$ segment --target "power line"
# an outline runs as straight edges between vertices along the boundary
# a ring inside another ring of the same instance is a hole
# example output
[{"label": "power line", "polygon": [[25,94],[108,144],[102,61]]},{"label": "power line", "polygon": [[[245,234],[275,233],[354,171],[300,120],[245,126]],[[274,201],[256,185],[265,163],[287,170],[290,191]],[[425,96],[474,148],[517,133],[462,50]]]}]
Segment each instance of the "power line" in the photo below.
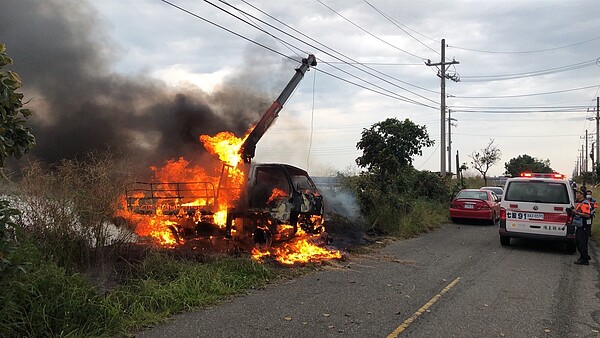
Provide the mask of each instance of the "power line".
[{"label": "power line", "polygon": [[386,19],[412,38],[430,50],[439,55],[440,53],[430,47],[415,37],[404,29],[399,25],[388,15],[384,13],[366,0],[362,0],[368,5]]},{"label": "power line", "polygon": [[[343,60],[320,48],[298,38],[244,11],[222,0],[218,0],[222,3],[242,13],[246,14],[276,30],[296,40],[320,51],[341,61]],[[207,3],[245,23],[259,30],[275,39],[282,41],[281,39],[261,28],[245,20],[207,0],[203,0]],[[406,91],[433,103],[438,103],[430,99],[393,83],[356,66],[350,65],[354,68],[398,88]],[[286,24],[278,20],[280,23],[328,49],[353,61],[357,61],[341,53],[336,51],[332,48],[326,46],[298,31]],[[411,84],[401,80],[392,77],[370,67],[364,66],[367,68],[395,80],[430,92],[431,90]],[[342,72],[383,90],[389,91],[385,89],[334,66],[330,65],[332,67]],[[415,100],[411,99],[398,94],[394,93],[392,94],[405,98],[409,102],[411,101],[416,104],[425,105]],[[258,10],[258,7],[250,6]],[[320,59],[321,62],[324,62]]]},{"label": "power line", "polygon": [[588,89],[596,87],[600,88],[600,84],[591,86],[574,88],[562,90],[548,92],[534,93],[528,94],[512,95],[490,96],[469,96],[451,95],[455,98],[472,99],[500,99],[509,98],[524,97],[537,96],[554,94],[568,92],[581,90]]},{"label": "power line", "polygon": [[558,137],[570,137],[579,136],[582,134],[558,134],[536,135],[515,134],[511,135],[501,134],[496,135],[490,134],[478,134],[458,133],[454,133],[454,135],[469,136],[492,137],[496,137],[523,138],[530,138],[553,137],[551,138]]},{"label": "power line", "polygon": [[600,62],[600,59],[593,59],[586,61],[569,65],[553,68],[536,71],[519,73],[508,74],[486,75],[465,76],[461,76],[461,81],[466,82],[496,81],[538,76],[568,71],[579,69],[587,67],[592,66]]},{"label": "power line", "polygon": [[473,49],[455,46],[448,45],[449,48],[453,48],[463,50],[477,52],[485,53],[506,54],[516,54],[537,53],[551,51],[567,48],[583,44],[600,39],[600,37],[595,37],[584,41],[562,46],[550,48],[526,51],[495,51],[485,50]]},{"label": "power line", "polygon": [[587,113],[587,110],[579,110],[581,111],[575,110],[526,110],[518,111],[520,110],[509,111],[487,110],[468,110],[454,109],[453,107],[452,112],[473,113],[496,114],[519,114],[542,113]]},{"label": "power line", "polygon": [[[255,17],[256,19],[281,32],[291,37],[332,57],[336,59],[341,63],[346,64],[377,78],[383,81],[383,79],[353,65],[358,64],[383,76],[387,77],[404,84],[426,91],[436,93],[435,91],[416,85],[410,83],[391,76],[366,65],[367,63],[358,62],[358,61],[316,40],[305,34],[295,28],[272,16],[268,13],[253,5],[244,0],[242,2],[286,27],[315,43],[326,48],[343,57],[352,61],[353,62],[348,62],[330,54],[327,52],[317,47],[299,39],[264,21]],[[397,87],[434,103],[436,102],[426,97],[420,95],[400,86],[392,84]],[[319,61],[329,65],[336,62],[327,61],[319,57]],[[229,4],[222,0],[218,0],[223,3],[224,3],[233,8],[237,8]],[[267,34],[271,35],[271,34],[263,30]]]},{"label": "power line", "polygon": [[[327,72],[319,70],[325,74],[367,90],[406,102],[433,108],[433,107],[417,101],[392,92],[354,75],[336,67],[331,66],[351,76],[383,90],[392,93],[391,95],[366,87]],[[290,57],[240,34],[224,27],[201,16],[166,0],[159,0],[165,3],[188,14],[204,21],[233,34],[270,51],[290,60],[297,61]],[[245,23],[255,28],[264,32],[274,38],[284,43],[288,43],[267,32],[263,29],[259,27],[212,3],[210,1],[204,0],[204,1],[221,10],[235,17]],[[430,99],[422,96],[406,89],[391,83],[390,84],[436,103]],[[355,68],[389,83],[390,82],[380,78],[368,72],[357,67]],[[315,48],[335,58],[336,57],[319,48],[312,46]],[[292,37],[304,43],[304,42],[290,35]],[[266,24],[263,20],[257,19]]]},{"label": "power line", "polygon": [[405,53],[417,58],[418,58],[424,61],[427,59],[417,55],[400,48],[382,39],[368,31],[352,21],[347,18],[340,13],[336,11],[336,10],[325,4],[320,0],[316,0],[318,2],[339,16],[351,24],[367,34],[373,37],[391,47]]}]

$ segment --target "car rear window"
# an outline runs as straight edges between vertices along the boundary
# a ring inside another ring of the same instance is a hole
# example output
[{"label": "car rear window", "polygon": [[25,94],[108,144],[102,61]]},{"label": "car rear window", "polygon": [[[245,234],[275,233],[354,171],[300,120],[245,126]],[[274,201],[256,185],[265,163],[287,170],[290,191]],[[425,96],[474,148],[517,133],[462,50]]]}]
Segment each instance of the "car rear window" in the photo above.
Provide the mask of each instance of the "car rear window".
[{"label": "car rear window", "polygon": [[499,195],[502,195],[503,194],[503,190],[502,188],[486,187],[487,188],[483,188],[481,189],[493,191],[495,193]]},{"label": "car rear window", "polygon": [[511,201],[530,202],[543,203],[570,204],[569,196],[566,184],[555,182],[531,181],[515,181],[509,183],[504,196],[504,200]]},{"label": "car rear window", "polygon": [[488,200],[488,196],[486,192],[478,191],[461,191],[457,196],[456,198],[475,199],[484,200]]}]

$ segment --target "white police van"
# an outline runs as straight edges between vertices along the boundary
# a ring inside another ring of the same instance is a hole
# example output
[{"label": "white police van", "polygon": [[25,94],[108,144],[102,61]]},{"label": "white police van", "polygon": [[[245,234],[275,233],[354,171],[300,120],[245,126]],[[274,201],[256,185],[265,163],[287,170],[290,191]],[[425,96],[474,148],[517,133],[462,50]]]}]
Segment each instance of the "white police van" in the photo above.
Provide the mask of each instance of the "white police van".
[{"label": "white police van", "polygon": [[499,233],[501,245],[506,246],[510,245],[511,238],[525,238],[566,242],[567,250],[572,253],[576,251],[575,238],[575,226],[567,224],[568,218],[567,209],[573,207],[575,203],[573,190],[565,176],[557,173],[522,173],[520,177],[508,178],[504,188],[504,197],[501,203],[501,216]]}]

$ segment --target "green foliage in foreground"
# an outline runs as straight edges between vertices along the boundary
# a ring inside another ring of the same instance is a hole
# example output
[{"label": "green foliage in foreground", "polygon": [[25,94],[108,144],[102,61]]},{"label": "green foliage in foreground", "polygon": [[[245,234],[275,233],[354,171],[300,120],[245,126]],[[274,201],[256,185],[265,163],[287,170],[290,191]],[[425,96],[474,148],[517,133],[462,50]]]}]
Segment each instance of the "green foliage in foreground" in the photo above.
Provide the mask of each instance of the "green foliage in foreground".
[{"label": "green foliage in foreground", "polygon": [[83,275],[71,273],[51,262],[45,261],[32,245],[22,245],[16,254],[30,259],[39,258],[24,273],[16,270],[0,276],[0,336],[76,336],[113,336],[127,333],[147,325],[163,321],[173,314],[186,310],[196,309],[216,303],[226,297],[242,293],[249,289],[264,285],[277,274],[274,268],[242,258],[220,258],[207,263],[201,263],[176,259],[160,254],[151,254],[139,265],[132,267],[126,283],[118,286],[104,295],[99,294]]}]

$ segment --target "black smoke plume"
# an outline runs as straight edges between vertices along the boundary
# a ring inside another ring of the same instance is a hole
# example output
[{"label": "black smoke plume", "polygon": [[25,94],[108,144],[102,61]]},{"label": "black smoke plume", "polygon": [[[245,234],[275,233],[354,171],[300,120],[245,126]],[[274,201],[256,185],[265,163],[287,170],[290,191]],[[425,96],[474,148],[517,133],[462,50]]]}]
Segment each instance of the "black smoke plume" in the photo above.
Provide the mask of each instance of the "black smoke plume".
[{"label": "black smoke plume", "polygon": [[109,40],[94,9],[84,1],[41,0],[5,0],[0,8],[0,43],[6,44],[8,53],[15,62],[9,69],[18,72],[24,83],[22,91],[30,102],[25,106],[35,113],[28,121],[37,140],[37,145],[28,156],[51,163],[64,159],[81,157],[93,150],[120,149],[141,164],[161,164],[170,158],[192,157],[205,151],[199,141],[199,135],[230,131],[240,137],[257,120],[273,100],[271,95],[252,90],[243,84],[231,81],[209,95],[198,88],[175,89],[150,76],[118,74],[111,70],[113,60],[117,59],[120,47]]}]

